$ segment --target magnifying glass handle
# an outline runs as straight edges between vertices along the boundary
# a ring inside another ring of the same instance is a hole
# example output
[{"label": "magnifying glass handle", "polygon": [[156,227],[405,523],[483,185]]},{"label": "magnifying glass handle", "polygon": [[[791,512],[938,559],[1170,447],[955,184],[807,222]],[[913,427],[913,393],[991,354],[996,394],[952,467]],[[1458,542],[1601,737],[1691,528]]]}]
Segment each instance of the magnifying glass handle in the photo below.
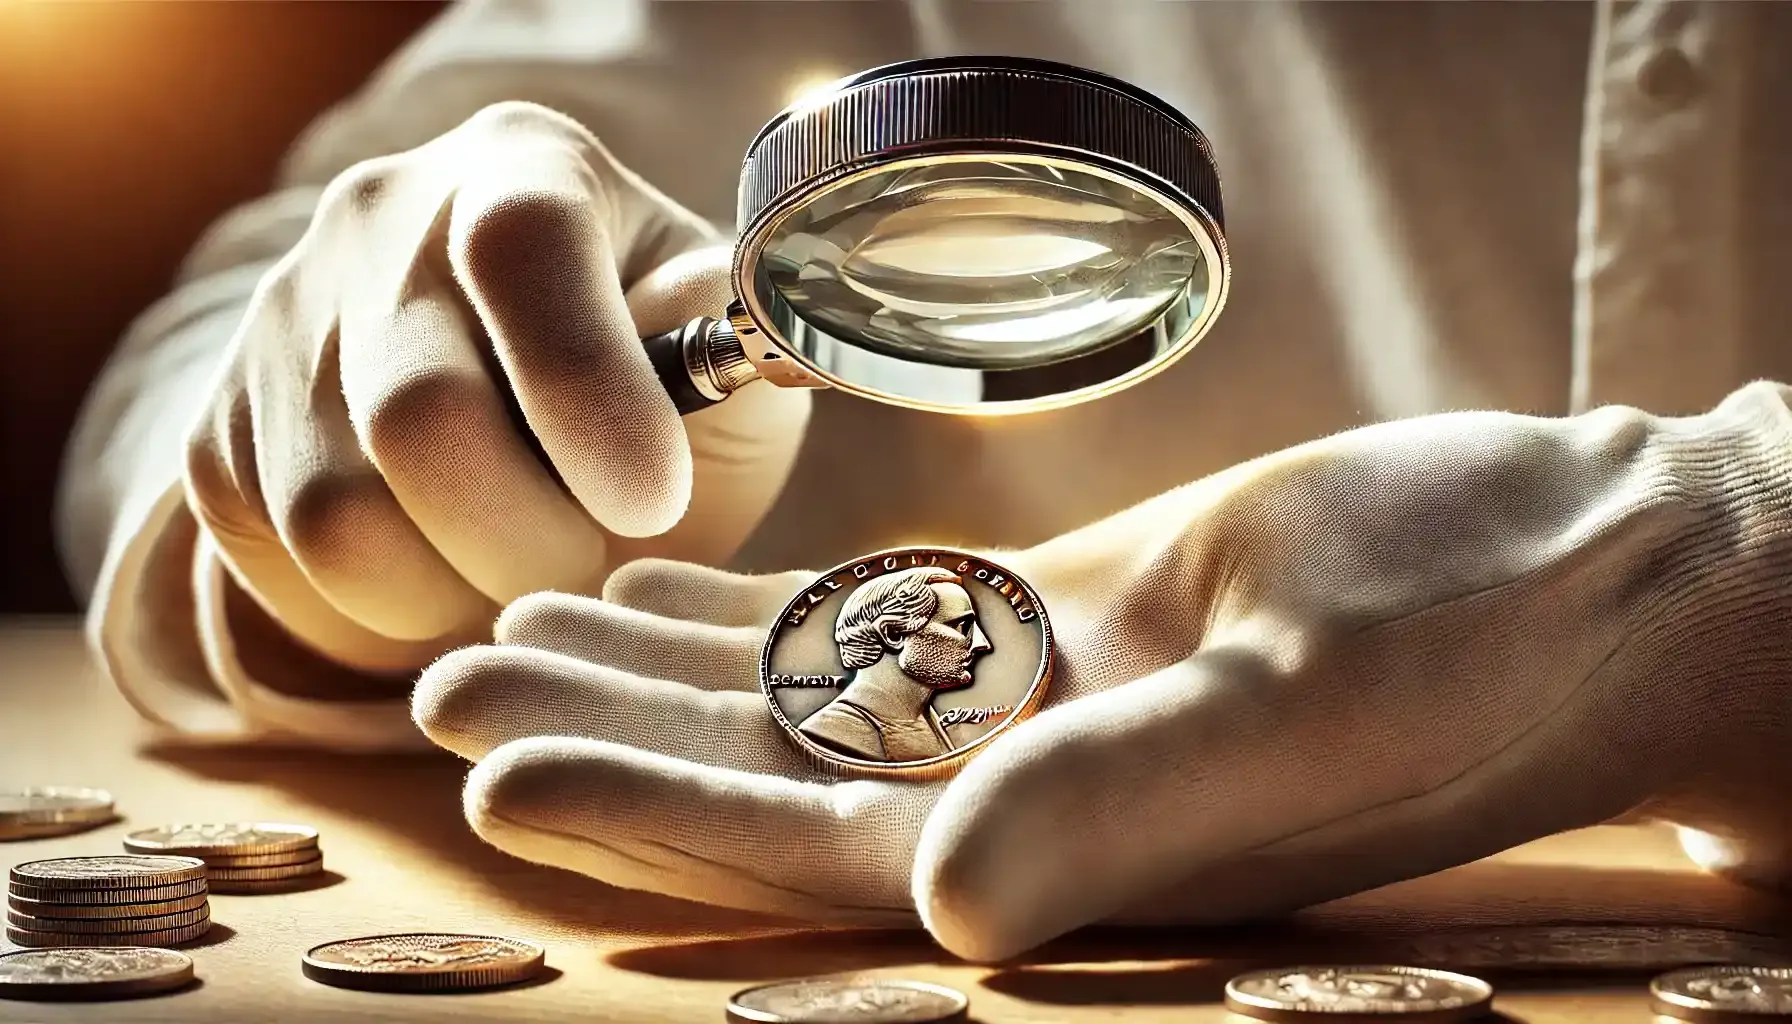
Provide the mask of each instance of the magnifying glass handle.
[{"label": "magnifying glass handle", "polygon": [[674,330],[642,339],[642,345],[668,395],[681,415],[687,415],[719,403],[735,390],[760,376],[747,358],[729,320],[710,317],[699,317]]}]

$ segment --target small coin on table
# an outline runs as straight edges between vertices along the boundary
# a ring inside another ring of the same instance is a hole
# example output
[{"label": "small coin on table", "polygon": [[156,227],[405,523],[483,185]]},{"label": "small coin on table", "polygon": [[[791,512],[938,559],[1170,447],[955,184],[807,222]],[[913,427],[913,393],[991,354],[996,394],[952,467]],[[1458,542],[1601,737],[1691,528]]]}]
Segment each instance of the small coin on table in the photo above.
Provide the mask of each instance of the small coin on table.
[{"label": "small coin on table", "polygon": [[280,822],[172,824],[132,832],[124,838],[124,847],[132,853],[185,855],[209,859],[213,857],[248,857],[311,851],[318,847],[318,832],[309,826],[281,823]]},{"label": "small coin on table", "polygon": [[19,788],[0,788],[0,840],[44,838],[81,832],[112,821],[115,816],[113,796],[107,790],[79,787],[40,786]]},{"label": "small coin on table", "polygon": [[185,954],[170,949],[117,947],[104,948],[80,947],[23,950],[0,955],[0,998],[24,1000],[94,1000],[139,997],[184,987],[194,979],[194,962]]},{"label": "small coin on table", "polygon": [[1319,1018],[1385,1018],[1427,1024],[1477,1019],[1491,1010],[1493,987],[1481,979],[1446,971],[1395,965],[1327,965],[1292,967],[1249,972],[1230,979],[1225,988],[1225,1005],[1234,1012],[1269,1022],[1310,1021]]},{"label": "small coin on table", "polygon": [[869,977],[799,979],[752,987],[736,993],[728,1003],[727,1018],[739,1024],[940,1024],[967,1020],[968,1000],[964,994],[945,986],[915,980]]},{"label": "small coin on table", "polygon": [[1704,966],[1671,971],[1655,977],[1650,984],[1651,1006],[1657,1014],[1699,1024],[1792,1017],[1792,968],[1755,966]]},{"label": "small coin on table", "polygon": [[309,950],[302,959],[302,973],[314,981],[338,987],[387,992],[431,992],[466,991],[513,985],[537,976],[545,966],[545,949],[535,944],[505,937],[448,933],[409,933],[362,937],[325,943]]}]

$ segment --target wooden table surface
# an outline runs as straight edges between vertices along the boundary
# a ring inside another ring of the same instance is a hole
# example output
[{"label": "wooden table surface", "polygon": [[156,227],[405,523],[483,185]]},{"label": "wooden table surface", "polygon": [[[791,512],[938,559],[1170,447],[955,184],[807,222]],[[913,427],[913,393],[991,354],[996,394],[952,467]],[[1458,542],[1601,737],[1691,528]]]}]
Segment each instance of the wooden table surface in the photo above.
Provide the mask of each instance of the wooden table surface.
[{"label": "wooden table surface", "polygon": [[[213,896],[213,933],[190,947],[201,981],[188,991],[130,1002],[89,1004],[0,1002],[0,1021],[295,1022],[311,1020],[720,1022],[728,994],[755,982],[853,969],[946,983],[970,994],[973,1018],[982,1022],[1238,1022],[1218,1004],[1225,978],[1247,967],[1322,960],[1418,963],[1458,967],[1490,978],[1500,987],[1496,1005],[1509,1022],[1581,1024],[1650,1020],[1644,986],[1654,969],[1686,962],[1787,962],[1792,953],[1792,906],[1699,873],[1684,860],[1670,834],[1656,827],[1605,826],[1530,845],[1491,860],[1309,910],[1286,923],[1230,932],[1094,932],[1066,938],[1009,965],[958,963],[918,933],[794,932],[788,923],[617,890],[569,873],[525,864],[485,845],[467,829],[458,804],[465,765],[450,756],[341,756],[289,750],[185,748],[154,739],[89,662],[74,622],[0,619],[0,784],[97,785],[115,793],[122,821],[81,835],[0,844],[0,867],[42,857],[119,852],[125,831],[171,821],[262,819],[308,823],[321,830],[328,878],[310,891],[274,896]],[[302,977],[299,956],[314,943],[360,935],[417,929],[496,933],[536,940],[548,949],[549,978],[516,989],[467,995],[403,996],[347,992]]]}]

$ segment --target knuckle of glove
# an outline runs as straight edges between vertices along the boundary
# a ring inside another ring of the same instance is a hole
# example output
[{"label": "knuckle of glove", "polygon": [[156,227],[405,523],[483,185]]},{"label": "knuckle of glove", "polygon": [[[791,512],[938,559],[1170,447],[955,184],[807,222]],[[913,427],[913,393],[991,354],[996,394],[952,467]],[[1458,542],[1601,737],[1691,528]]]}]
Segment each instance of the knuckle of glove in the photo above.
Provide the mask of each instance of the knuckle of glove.
[{"label": "knuckle of glove", "polygon": [[404,154],[367,159],[350,166],[331,180],[320,197],[314,221],[317,226],[327,227],[367,221],[382,207],[396,189]]},{"label": "knuckle of glove", "polygon": [[603,243],[592,202],[598,191],[594,185],[589,192],[570,188],[513,191],[486,198],[457,229],[455,243],[467,273],[494,294],[506,294],[505,290],[533,284],[527,280],[511,280],[518,267],[532,274],[535,262],[525,257],[540,252],[580,253],[594,251]]},{"label": "knuckle of glove", "polygon": [[384,466],[415,463],[419,452],[437,452],[443,425],[477,422],[485,412],[484,395],[490,384],[467,369],[449,364],[432,362],[413,365],[384,380],[363,409],[351,410],[362,421],[360,434],[374,463]]},{"label": "knuckle of glove", "polygon": [[331,572],[360,577],[368,571],[368,559],[379,559],[385,547],[385,495],[383,482],[373,471],[344,471],[325,465],[295,474],[272,509],[277,529],[298,562],[312,572]]},{"label": "knuckle of glove", "polygon": [[467,118],[455,132],[488,140],[492,136],[541,136],[580,141],[595,139],[577,120],[541,104],[522,100],[504,100],[483,107]]}]

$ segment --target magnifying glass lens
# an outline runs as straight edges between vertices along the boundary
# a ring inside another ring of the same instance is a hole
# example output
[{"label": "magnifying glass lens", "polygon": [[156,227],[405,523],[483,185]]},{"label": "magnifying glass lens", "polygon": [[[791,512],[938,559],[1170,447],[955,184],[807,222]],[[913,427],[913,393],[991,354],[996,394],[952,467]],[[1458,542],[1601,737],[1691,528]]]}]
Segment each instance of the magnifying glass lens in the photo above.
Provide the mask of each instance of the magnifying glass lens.
[{"label": "magnifying glass lens", "polygon": [[759,264],[768,284],[810,326],[877,352],[913,362],[988,370],[1036,367],[1082,355],[1133,336],[1188,296],[1191,284],[1209,278],[1203,250],[1187,224],[1159,198],[1114,177],[1079,168],[1070,160],[989,158],[879,168],[818,194],[786,216],[766,239]]}]

